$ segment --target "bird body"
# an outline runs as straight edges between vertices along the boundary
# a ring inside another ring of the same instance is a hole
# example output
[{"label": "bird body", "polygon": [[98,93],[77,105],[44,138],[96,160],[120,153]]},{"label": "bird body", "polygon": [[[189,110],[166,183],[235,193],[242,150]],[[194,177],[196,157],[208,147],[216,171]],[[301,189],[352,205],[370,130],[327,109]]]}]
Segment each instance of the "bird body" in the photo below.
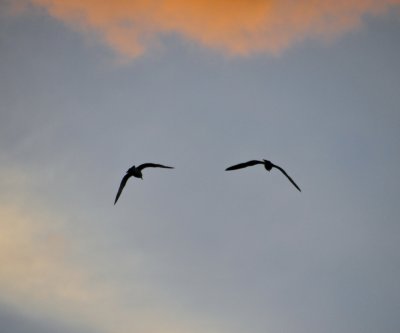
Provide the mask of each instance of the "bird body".
[{"label": "bird body", "polygon": [[166,166],[159,164],[149,163],[145,163],[136,167],[135,165],[134,165],[126,171],[126,173],[122,179],[115,199],[114,204],[115,205],[119,198],[122,192],[122,191],[126,184],[129,178],[132,177],[143,179],[142,169],[149,167],[158,168],[164,168],[173,169],[173,167]]},{"label": "bird body", "polygon": [[126,174],[130,176],[132,176],[134,177],[143,179],[143,175],[142,174],[141,169],[138,168],[134,165],[126,171]]},{"label": "bird body", "polygon": [[298,186],[293,180],[285,171],[285,170],[280,167],[279,166],[274,164],[270,161],[265,159],[261,161],[259,160],[253,160],[246,162],[238,164],[232,166],[227,168],[226,171],[230,171],[240,169],[259,164],[263,164],[265,168],[267,171],[271,171],[273,167],[274,168],[275,168],[282,172],[295,187],[301,192],[301,190]]}]

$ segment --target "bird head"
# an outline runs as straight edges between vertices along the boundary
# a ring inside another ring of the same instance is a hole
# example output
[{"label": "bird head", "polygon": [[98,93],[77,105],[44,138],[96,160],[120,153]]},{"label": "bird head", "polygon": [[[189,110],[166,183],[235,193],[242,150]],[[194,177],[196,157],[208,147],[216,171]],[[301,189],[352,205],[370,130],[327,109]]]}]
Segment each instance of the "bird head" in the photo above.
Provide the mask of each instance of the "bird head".
[{"label": "bird head", "polygon": [[265,168],[268,172],[269,171],[272,169],[273,165],[269,160],[267,160],[263,159]]}]

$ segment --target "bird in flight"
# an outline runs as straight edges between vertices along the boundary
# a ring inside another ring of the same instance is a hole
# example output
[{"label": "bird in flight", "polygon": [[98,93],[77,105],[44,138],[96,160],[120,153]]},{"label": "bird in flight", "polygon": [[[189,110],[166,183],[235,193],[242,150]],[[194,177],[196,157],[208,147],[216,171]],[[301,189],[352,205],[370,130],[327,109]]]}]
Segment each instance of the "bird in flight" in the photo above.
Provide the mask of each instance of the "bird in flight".
[{"label": "bird in flight", "polygon": [[173,169],[173,167],[161,165],[161,164],[148,163],[144,163],[136,167],[135,165],[128,169],[126,173],[122,179],[115,199],[114,204],[115,205],[119,198],[122,192],[122,191],[126,184],[129,178],[133,176],[134,177],[143,179],[142,170],[149,167],[158,168],[164,168]]},{"label": "bird in flight", "polygon": [[252,160],[247,162],[238,164],[227,168],[225,171],[228,171],[240,169],[259,164],[263,164],[266,170],[269,171],[273,168],[275,168],[281,171],[296,188],[301,192],[301,190],[298,186],[288,174],[280,167],[267,160],[261,160],[263,161],[256,160]]}]

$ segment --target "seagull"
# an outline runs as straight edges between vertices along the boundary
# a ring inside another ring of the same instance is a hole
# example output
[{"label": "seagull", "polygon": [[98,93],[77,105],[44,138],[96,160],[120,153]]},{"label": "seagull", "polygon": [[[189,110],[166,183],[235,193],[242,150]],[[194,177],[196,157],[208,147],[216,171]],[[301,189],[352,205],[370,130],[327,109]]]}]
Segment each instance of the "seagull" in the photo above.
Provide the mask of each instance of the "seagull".
[{"label": "seagull", "polygon": [[227,168],[225,171],[228,171],[235,170],[259,164],[263,164],[266,170],[269,171],[273,168],[276,168],[281,171],[296,188],[301,192],[301,190],[298,186],[288,174],[280,167],[267,160],[261,160],[263,161],[256,160],[252,160],[247,162],[238,164]]},{"label": "seagull", "polygon": [[126,184],[128,180],[131,176],[138,178],[143,179],[142,170],[149,167],[158,168],[164,168],[173,169],[173,167],[161,165],[161,164],[148,163],[144,163],[136,167],[135,165],[134,165],[126,171],[126,173],[122,179],[115,199],[114,204],[115,205],[119,198],[122,192],[122,191]]}]

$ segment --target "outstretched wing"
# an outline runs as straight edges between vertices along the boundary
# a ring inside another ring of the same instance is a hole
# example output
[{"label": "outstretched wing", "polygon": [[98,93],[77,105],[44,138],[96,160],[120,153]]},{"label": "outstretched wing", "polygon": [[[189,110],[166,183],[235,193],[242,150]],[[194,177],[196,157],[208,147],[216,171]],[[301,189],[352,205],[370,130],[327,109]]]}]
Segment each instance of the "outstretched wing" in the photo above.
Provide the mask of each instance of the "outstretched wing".
[{"label": "outstretched wing", "polygon": [[301,189],[299,187],[289,175],[280,167],[276,165],[273,165],[273,166],[281,171],[288,179],[301,193]]},{"label": "outstretched wing", "polygon": [[122,191],[126,184],[128,180],[131,177],[128,173],[123,177],[121,182],[115,199],[114,204],[115,205],[119,198],[122,192]]},{"label": "outstretched wing", "polygon": [[164,168],[173,169],[173,167],[161,165],[162,164],[146,163],[144,164],[143,164],[137,167],[137,169],[141,171],[142,170],[145,168],[151,167],[158,168]]},{"label": "outstretched wing", "polygon": [[234,165],[224,170],[227,171],[235,170],[247,167],[252,166],[259,164],[264,164],[264,162],[256,160],[252,160],[244,163],[242,163],[235,165]]}]

